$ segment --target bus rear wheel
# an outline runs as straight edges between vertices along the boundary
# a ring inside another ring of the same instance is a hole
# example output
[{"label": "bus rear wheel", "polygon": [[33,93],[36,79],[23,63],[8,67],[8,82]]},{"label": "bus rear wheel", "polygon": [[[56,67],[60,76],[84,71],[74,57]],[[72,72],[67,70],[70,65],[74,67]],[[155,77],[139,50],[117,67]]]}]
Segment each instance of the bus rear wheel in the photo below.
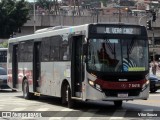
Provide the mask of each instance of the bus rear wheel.
[{"label": "bus rear wheel", "polygon": [[26,99],[30,99],[31,97],[31,93],[29,93],[29,85],[27,80],[24,80],[23,83],[23,97]]},{"label": "bus rear wheel", "polygon": [[114,101],[114,104],[116,108],[118,108],[122,107],[122,102],[123,104],[122,100],[118,100],[120,101]]}]

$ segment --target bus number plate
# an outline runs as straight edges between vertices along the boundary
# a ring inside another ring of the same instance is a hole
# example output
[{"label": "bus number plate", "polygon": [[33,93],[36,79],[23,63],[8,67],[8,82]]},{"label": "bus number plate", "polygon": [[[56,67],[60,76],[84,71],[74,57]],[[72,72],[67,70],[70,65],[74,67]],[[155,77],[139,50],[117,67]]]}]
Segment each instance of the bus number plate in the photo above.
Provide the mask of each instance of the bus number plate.
[{"label": "bus number plate", "polygon": [[128,93],[118,93],[118,97],[124,98],[128,97]]}]

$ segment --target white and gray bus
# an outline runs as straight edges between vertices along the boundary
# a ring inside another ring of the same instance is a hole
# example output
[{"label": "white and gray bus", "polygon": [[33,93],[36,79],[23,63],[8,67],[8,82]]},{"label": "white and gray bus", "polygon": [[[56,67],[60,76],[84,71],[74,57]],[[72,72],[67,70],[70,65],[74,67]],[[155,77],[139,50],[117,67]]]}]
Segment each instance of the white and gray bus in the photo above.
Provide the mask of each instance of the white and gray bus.
[{"label": "white and gray bus", "polygon": [[147,99],[149,95],[149,87],[148,74],[149,70],[148,57],[148,42],[147,31],[144,26],[118,23],[97,23],[95,24],[88,24],[62,28],[60,29],[46,30],[29,35],[10,39],[9,41],[8,60],[8,85],[12,88],[18,89],[23,91],[23,95],[26,100],[36,96],[45,95],[60,97],[63,103],[68,104],[68,107],[73,107],[75,100],[87,101],[94,100],[113,101],[116,106],[121,107],[123,100]]},{"label": "white and gray bus", "polygon": [[8,48],[0,48],[0,67],[4,67],[3,68],[7,69],[7,52]]}]

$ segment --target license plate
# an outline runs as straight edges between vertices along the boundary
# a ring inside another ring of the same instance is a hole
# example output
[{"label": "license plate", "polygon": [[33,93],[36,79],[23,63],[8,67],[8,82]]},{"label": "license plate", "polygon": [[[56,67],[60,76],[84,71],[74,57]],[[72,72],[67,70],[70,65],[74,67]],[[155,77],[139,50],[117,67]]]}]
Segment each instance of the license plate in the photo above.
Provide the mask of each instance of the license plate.
[{"label": "license plate", "polygon": [[128,93],[118,93],[118,97],[124,98],[128,97]]}]

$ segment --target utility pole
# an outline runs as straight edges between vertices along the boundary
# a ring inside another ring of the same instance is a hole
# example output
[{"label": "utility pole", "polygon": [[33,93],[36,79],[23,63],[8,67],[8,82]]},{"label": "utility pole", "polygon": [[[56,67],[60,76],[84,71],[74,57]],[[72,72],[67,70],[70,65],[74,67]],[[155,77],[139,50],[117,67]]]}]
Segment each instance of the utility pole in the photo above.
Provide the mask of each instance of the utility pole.
[{"label": "utility pole", "polygon": [[81,14],[79,6],[79,1],[77,0],[74,1],[77,3],[78,11],[79,16],[81,16]]},{"label": "utility pole", "polygon": [[120,5],[119,8],[119,22],[121,22],[121,14]]},{"label": "utility pole", "polygon": [[97,16],[97,24],[99,19],[98,17],[100,16],[98,16],[99,12],[97,8],[96,12]]},{"label": "utility pole", "polygon": [[35,0],[34,1],[33,7],[34,13],[34,34],[36,30],[36,18],[35,13],[36,15],[35,4]]},{"label": "utility pole", "polygon": [[153,32],[152,30],[153,34],[152,32],[152,40],[153,52],[153,61],[155,61],[155,51],[154,46],[155,48],[155,44],[154,41],[155,43],[154,36],[154,29],[152,27]]},{"label": "utility pole", "polygon": [[118,8],[119,18],[119,22],[121,22],[121,11],[120,4],[120,0],[118,2]]},{"label": "utility pole", "polygon": [[[74,24],[74,20],[76,9],[76,1],[74,0],[73,3],[73,11],[72,16],[73,14],[72,18],[73,16],[73,26]],[[72,8],[72,3],[71,5],[71,10]]]},{"label": "utility pole", "polygon": [[156,10],[152,11],[152,33],[153,31],[152,35],[152,39],[153,51],[153,61],[155,61],[155,48],[154,50],[155,46],[155,42],[154,33],[154,29],[153,22],[157,21],[156,20],[156,11],[154,11]]}]

